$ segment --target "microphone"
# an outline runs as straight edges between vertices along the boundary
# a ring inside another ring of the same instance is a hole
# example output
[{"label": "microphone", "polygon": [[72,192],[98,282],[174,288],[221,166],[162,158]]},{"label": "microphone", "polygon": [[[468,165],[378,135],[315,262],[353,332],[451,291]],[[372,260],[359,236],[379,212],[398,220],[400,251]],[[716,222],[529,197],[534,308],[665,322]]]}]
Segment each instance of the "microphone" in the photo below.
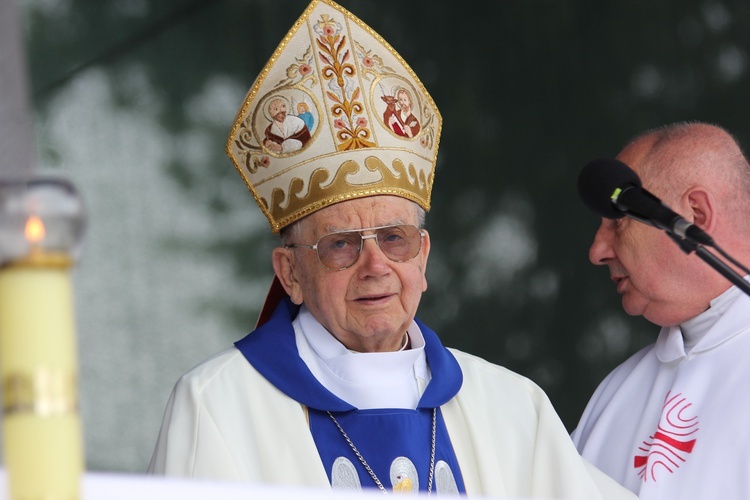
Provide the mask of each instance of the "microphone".
[{"label": "microphone", "polygon": [[713,240],[709,235],[674,212],[658,198],[644,188],[638,175],[626,164],[615,159],[604,158],[591,161],[582,170],[578,178],[578,192],[585,205],[591,210],[602,217],[610,219],[618,219],[626,216],[696,243],[714,246]]}]

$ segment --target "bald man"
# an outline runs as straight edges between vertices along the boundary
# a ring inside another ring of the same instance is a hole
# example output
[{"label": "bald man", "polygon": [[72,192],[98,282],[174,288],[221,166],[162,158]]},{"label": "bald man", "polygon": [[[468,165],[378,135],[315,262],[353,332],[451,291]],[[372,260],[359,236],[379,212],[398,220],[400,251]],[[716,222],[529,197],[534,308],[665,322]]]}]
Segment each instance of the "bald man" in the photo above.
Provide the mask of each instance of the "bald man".
[{"label": "bald man", "polygon": [[[607,265],[627,314],[640,315],[662,328],[655,343],[638,352],[613,371],[596,390],[572,436],[582,455],[643,499],[750,499],[750,364],[750,298],[694,254],[686,255],[663,231],[627,218],[615,220],[603,219],[588,254],[593,265]],[[735,139],[722,128],[702,123],[680,123],[649,131],[630,142],[616,158],[630,166],[640,177],[644,186],[684,218],[709,233],[726,252],[744,265],[750,262],[750,167]]]}]

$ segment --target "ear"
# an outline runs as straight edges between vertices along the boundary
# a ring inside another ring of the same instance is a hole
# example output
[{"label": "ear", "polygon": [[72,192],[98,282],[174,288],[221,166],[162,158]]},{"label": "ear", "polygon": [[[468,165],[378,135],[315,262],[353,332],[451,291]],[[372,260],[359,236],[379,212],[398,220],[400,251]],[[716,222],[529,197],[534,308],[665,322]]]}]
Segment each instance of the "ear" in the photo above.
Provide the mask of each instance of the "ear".
[{"label": "ear", "polygon": [[294,304],[300,305],[303,301],[303,294],[301,284],[297,277],[297,269],[291,249],[280,247],[276,247],[272,253],[272,262],[275,273],[286,292]]},{"label": "ear", "polygon": [[689,210],[687,214],[688,220],[692,218],[692,222],[706,232],[710,233],[714,231],[716,224],[716,211],[717,207],[716,202],[712,194],[702,187],[695,187],[686,192],[683,198]]},{"label": "ear", "polygon": [[422,238],[422,245],[420,251],[420,257],[422,261],[422,272],[423,286],[422,290],[423,292],[427,290],[426,270],[427,264],[430,248],[430,238],[429,233],[424,229],[424,235]]}]

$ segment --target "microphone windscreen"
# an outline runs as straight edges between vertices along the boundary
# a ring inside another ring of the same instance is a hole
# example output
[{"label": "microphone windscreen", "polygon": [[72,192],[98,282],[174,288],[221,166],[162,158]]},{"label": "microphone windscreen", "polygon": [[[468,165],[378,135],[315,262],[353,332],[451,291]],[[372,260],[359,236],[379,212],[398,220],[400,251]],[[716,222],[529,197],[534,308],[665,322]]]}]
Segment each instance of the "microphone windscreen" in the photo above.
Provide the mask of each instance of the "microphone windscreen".
[{"label": "microphone windscreen", "polygon": [[641,187],[641,181],[637,174],[628,166],[619,160],[608,158],[592,160],[580,172],[577,183],[579,195],[586,206],[591,210],[602,217],[612,219],[622,218],[625,214],[616,207],[611,198],[616,189],[631,186]]}]

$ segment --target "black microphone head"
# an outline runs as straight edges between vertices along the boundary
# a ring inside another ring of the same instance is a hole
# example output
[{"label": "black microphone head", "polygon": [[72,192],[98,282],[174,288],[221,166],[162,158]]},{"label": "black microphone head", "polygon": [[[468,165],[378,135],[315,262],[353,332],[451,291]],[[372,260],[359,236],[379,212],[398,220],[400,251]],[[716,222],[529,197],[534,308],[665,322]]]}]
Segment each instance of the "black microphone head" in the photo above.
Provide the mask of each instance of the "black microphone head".
[{"label": "black microphone head", "polygon": [[592,161],[585,166],[579,175],[577,184],[579,195],[586,206],[591,210],[602,217],[612,219],[622,218],[625,214],[616,207],[611,198],[614,192],[619,188],[634,186],[641,187],[641,181],[637,174],[627,165],[619,160],[608,158],[600,158]]}]

